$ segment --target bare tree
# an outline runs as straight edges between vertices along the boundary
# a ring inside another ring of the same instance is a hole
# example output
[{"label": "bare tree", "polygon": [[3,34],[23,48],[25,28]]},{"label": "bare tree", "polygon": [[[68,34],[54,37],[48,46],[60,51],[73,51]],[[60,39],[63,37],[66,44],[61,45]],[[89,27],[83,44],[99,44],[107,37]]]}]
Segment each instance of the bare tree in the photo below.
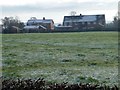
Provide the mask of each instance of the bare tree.
[{"label": "bare tree", "polygon": [[4,17],[2,20],[3,30],[6,31],[10,32],[11,31],[13,26],[17,27],[21,29],[24,27],[24,23],[19,20],[18,17],[13,18],[15,17]]},{"label": "bare tree", "polygon": [[29,18],[32,20],[36,20],[38,18],[34,17]]},{"label": "bare tree", "polygon": [[76,15],[76,11],[71,11],[70,14],[71,16],[75,16]]}]

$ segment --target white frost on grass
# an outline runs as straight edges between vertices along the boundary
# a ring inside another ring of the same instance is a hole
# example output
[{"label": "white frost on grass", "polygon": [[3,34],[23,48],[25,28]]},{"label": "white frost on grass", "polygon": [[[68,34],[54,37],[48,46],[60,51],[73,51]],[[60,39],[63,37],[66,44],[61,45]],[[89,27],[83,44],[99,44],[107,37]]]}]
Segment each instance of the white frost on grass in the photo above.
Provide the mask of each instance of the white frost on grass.
[{"label": "white frost on grass", "polygon": [[[40,77],[38,76],[42,77],[41,76],[45,77],[46,80],[51,81],[64,82],[75,83],[75,79],[79,76],[82,76],[88,78],[90,77],[97,80],[101,83],[106,82],[104,83],[111,84],[117,84],[117,79],[118,81],[117,75],[118,77],[118,71],[116,67],[110,67],[112,68],[108,67],[89,67],[87,66],[76,68],[72,66],[73,67],[67,68],[50,68],[38,69],[34,69],[27,71],[21,72],[22,77]],[[81,73],[78,73],[79,72]]]}]

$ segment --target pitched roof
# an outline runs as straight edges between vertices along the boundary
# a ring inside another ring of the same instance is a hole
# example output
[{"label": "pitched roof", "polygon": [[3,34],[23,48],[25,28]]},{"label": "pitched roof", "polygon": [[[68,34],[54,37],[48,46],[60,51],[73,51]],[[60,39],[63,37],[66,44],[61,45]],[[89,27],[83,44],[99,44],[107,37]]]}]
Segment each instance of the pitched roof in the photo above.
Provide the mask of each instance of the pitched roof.
[{"label": "pitched roof", "polygon": [[78,15],[80,16],[76,15],[78,16],[64,16],[64,22],[87,22],[96,21],[97,20],[97,16],[102,16],[100,15]]},{"label": "pitched roof", "polygon": [[46,20],[40,19],[36,19],[32,20],[28,20],[28,23],[49,23],[53,22],[54,23],[52,19],[44,19]]},{"label": "pitched roof", "polygon": [[41,25],[37,26],[32,26],[34,25],[30,26],[25,26],[24,29],[37,29],[42,28],[43,29],[47,29],[47,28]]},{"label": "pitched roof", "polygon": [[25,26],[24,29],[38,29],[40,27],[38,26]]}]

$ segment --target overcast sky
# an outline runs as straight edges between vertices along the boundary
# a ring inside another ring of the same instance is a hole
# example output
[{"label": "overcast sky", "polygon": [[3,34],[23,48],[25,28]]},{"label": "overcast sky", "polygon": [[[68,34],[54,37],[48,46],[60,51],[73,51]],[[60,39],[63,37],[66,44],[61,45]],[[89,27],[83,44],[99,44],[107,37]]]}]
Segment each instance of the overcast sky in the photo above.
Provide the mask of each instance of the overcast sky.
[{"label": "overcast sky", "polygon": [[70,15],[71,10],[72,11],[76,11],[79,16],[80,13],[84,15],[99,14],[105,14],[106,16],[106,21],[112,21],[114,16],[117,14],[118,5],[118,1],[120,0],[0,0],[0,8],[1,12],[0,14],[0,18],[4,18],[6,16],[14,16],[12,17],[18,16],[21,21],[27,22],[27,20],[31,17],[35,17],[40,19],[44,17],[48,18],[49,19],[53,19],[55,23],[62,23],[64,15]]}]

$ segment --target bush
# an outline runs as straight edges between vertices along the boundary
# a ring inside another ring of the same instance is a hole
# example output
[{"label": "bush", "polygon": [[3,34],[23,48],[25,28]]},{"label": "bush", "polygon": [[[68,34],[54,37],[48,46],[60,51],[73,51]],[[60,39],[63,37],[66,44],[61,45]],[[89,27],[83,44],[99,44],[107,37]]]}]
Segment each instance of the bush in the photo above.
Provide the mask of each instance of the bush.
[{"label": "bush", "polygon": [[26,79],[19,79],[15,80],[11,79],[6,79],[2,80],[2,90],[118,90],[118,87],[116,85],[112,87],[104,85],[104,86],[97,85],[85,84],[80,84],[82,83],[78,84],[70,84],[72,85],[65,83],[58,84],[56,83],[52,83],[50,84],[51,83],[47,84],[49,83],[45,82],[43,78],[40,78],[36,80],[29,79],[25,80]]}]

